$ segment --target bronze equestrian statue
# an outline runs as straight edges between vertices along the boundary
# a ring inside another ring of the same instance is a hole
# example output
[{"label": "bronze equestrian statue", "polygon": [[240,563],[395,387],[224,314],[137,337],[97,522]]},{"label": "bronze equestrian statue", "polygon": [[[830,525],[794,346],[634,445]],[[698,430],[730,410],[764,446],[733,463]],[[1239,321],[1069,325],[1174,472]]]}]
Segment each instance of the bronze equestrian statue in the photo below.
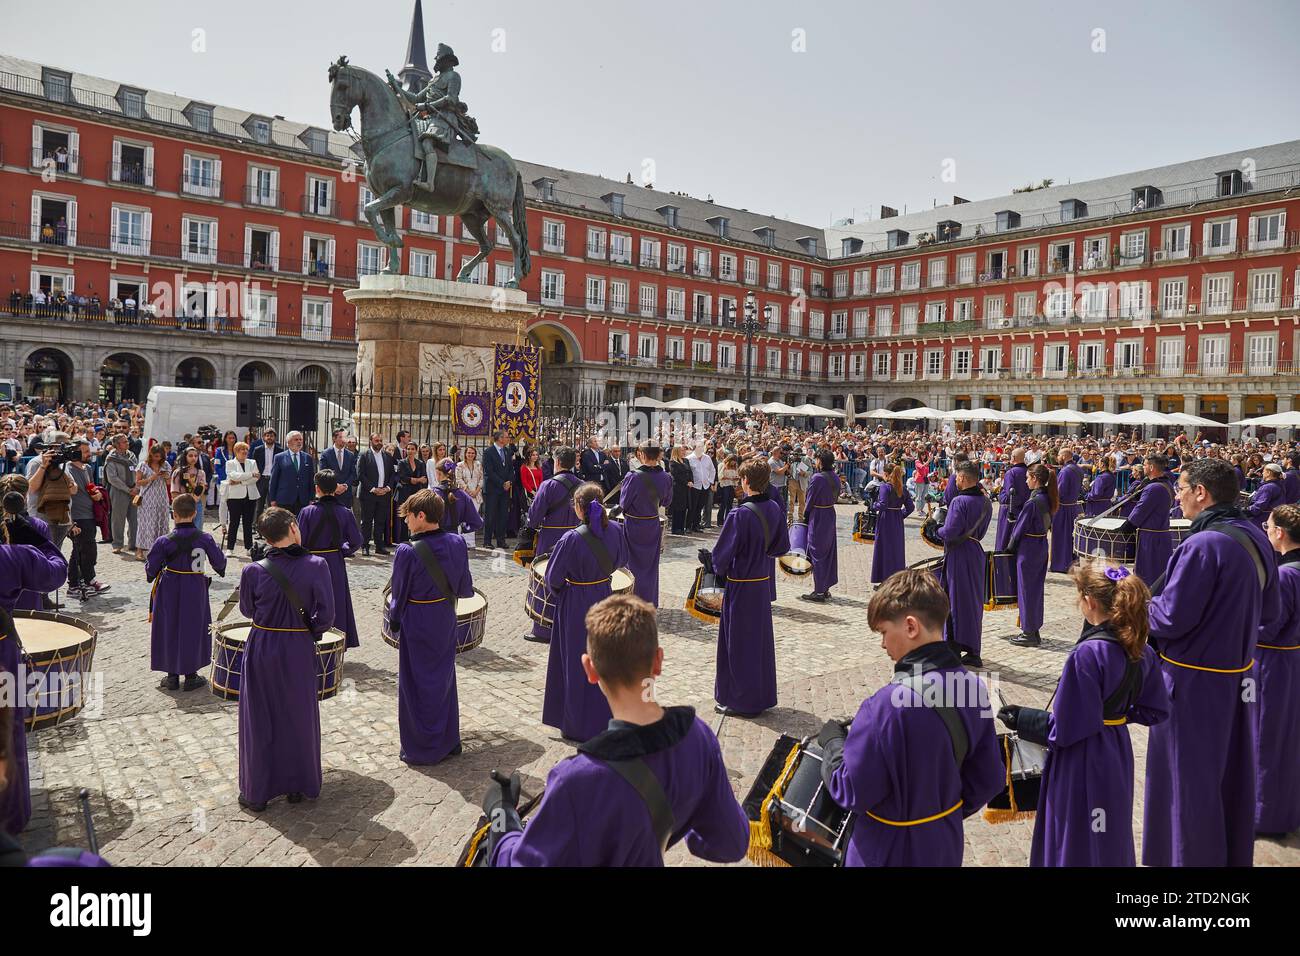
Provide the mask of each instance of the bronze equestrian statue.
[{"label": "bronze equestrian statue", "polygon": [[400,274],[400,250],[403,244],[395,228],[395,207],[402,204],[434,215],[458,215],[480,247],[479,253],[462,267],[456,280],[465,282],[493,248],[486,231],[487,220],[494,218],[507,237],[514,258],[515,276],[506,286],[515,289],[531,269],[522,178],[510,156],[498,147],[477,144],[478,126],[459,99],[460,79],[454,68],[459,62],[450,48],[439,44],[435,68],[437,76],[416,95],[402,91],[390,72],[386,81],[340,57],[329,69],[331,115],[335,131],[349,130],[353,108],[360,109],[360,141],[366,161],[366,179],[375,197],[365,208],[365,217],[390,254],[385,274]]}]

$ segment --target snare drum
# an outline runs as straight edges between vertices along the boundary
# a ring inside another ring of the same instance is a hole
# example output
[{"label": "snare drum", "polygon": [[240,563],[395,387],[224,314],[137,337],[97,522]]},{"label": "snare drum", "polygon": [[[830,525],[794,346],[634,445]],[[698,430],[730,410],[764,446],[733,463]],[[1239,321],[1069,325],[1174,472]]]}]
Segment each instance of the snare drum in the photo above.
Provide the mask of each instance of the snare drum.
[{"label": "snare drum", "polygon": [[1080,558],[1104,557],[1121,564],[1133,564],[1136,554],[1136,534],[1124,517],[1078,517],[1074,525],[1074,554]]},{"label": "snare drum", "polygon": [[948,506],[940,506],[923,524],[921,531],[922,541],[930,547],[940,550],[944,550],[944,542],[938,537],[938,531],[946,521]]},{"label": "snare drum", "polygon": [[707,623],[715,623],[720,619],[724,602],[725,588],[716,575],[706,571],[702,566],[696,568],[695,578],[686,598],[684,609],[694,617]]},{"label": "snare drum", "polygon": [[[214,634],[211,675],[209,683],[212,694],[223,700],[237,700],[239,696],[245,644],[253,626],[248,621],[238,621],[218,626]],[[315,652],[318,701],[335,697],[341,688],[344,656],[346,648],[346,634],[338,629],[332,628],[315,639]]]},{"label": "snare drum", "polygon": [[987,552],[987,566],[984,610],[988,611],[1015,608],[1018,604],[1018,579],[1016,571],[1016,553],[1012,551]]},{"label": "snare drum", "polygon": [[[473,649],[481,644],[484,638],[488,603],[486,595],[476,587],[472,596],[467,598],[458,598],[456,602],[456,653],[460,654]],[[381,632],[385,642],[396,649],[400,646],[400,634],[395,635],[390,632],[388,609],[391,603],[391,581],[385,585],[383,592],[383,601],[385,612],[382,617]]]},{"label": "snare drum", "polygon": [[1001,793],[990,799],[984,812],[985,819],[992,823],[1006,822],[1030,815],[1036,811],[1040,792],[1042,776],[1046,761],[1047,749],[1041,745],[1024,740],[1015,734],[998,734],[997,739],[998,747],[1006,772],[1007,785]]},{"label": "snare drum", "polygon": [[869,509],[855,513],[852,540],[859,543],[871,542],[875,540],[878,517],[878,513]]},{"label": "snare drum", "polygon": [[28,676],[39,675],[39,683],[27,693],[25,720],[26,730],[31,731],[57,726],[76,716],[83,708],[97,640],[96,629],[84,621],[68,616],[44,611],[14,610],[12,615],[21,645],[24,666]]},{"label": "snare drum", "polygon": [[[525,600],[525,609],[531,619],[544,627],[552,627],[555,610],[555,594],[545,585],[545,575],[550,555],[537,559],[531,564],[529,587]],[[612,594],[623,594],[630,593],[633,587],[633,579],[630,573],[622,569],[615,569],[610,576],[610,586]]]},{"label": "snare drum", "polygon": [[1173,547],[1179,546],[1191,533],[1191,519],[1183,518],[1172,518],[1169,523],[1169,528],[1173,542]]},{"label": "snare drum", "polygon": [[805,522],[799,521],[789,527],[789,538],[790,550],[784,555],[777,557],[778,565],[783,573],[793,577],[804,577],[812,572],[812,564],[807,547],[808,526]]},{"label": "snare drum", "polygon": [[942,580],[945,568],[946,555],[939,556],[909,565],[909,569],[927,570],[934,574],[938,579]]},{"label": "snare drum", "polygon": [[769,755],[742,806],[751,822],[750,860],[759,865],[808,867],[842,866],[853,823],[853,815],[836,804],[825,789],[822,779],[822,751],[812,736],[801,740],[782,735]]}]

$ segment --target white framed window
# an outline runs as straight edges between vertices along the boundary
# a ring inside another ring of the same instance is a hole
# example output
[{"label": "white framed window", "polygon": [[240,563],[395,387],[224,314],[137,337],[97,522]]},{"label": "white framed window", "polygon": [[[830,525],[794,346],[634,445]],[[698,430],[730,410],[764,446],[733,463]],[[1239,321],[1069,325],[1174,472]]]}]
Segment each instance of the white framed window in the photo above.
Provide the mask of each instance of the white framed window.
[{"label": "white framed window", "polygon": [[1117,374],[1132,374],[1142,369],[1144,364],[1144,342],[1139,339],[1124,339],[1116,342],[1115,349],[1115,370]]},{"label": "white framed window", "polygon": [[252,205],[271,207],[279,207],[280,203],[278,188],[278,169],[260,166],[249,166],[249,190],[247,200]]},{"label": "white framed window", "polygon": [[804,268],[792,264],[789,268],[790,292],[796,294],[800,293],[804,291],[803,276]]},{"label": "white framed window", "polygon": [[719,252],[719,278],[725,281],[735,281],[737,277],[737,258],[734,253]]},{"label": "white framed window", "polygon": [[256,336],[272,336],[276,333],[277,310],[277,297],[275,293],[263,292],[255,286],[247,286],[245,290],[243,328],[245,334]]},{"label": "white framed window", "polygon": [[1272,375],[1276,368],[1277,339],[1276,334],[1251,334],[1246,336],[1247,374],[1252,375]]},{"label": "white framed window", "polygon": [[1107,268],[1109,264],[1109,258],[1108,251],[1109,247],[1108,236],[1102,236],[1086,237],[1083,241],[1083,270],[1091,270]]},{"label": "white framed window", "polygon": [[1257,214],[1249,219],[1249,250],[1254,251],[1281,248],[1285,240],[1285,212],[1280,210]]},{"label": "white framed window", "polygon": [[609,235],[609,260],[614,263],[625,264],[630,264],[632,255],[632,243],[631,236],[625,233],[614,232]]},{"label": "white framed window", "polygon": [[975,281],[976,273],[976,268],[975,255],[972,253],[957,256],[957,282],[960,284],[968,284]]},{"label": "white framed window", "polygon": [[823,363],[823,355],[818,352],[814,352],[809,355],[808,371],[810,379],[816,380],[821,378]]},{"label": "white framed window", "polygon": [[917,303],[906,303],[901,308],[899,334],[916,334],[917,330],[918,316],[919,307]]},{"label": "white framed window", "polygon": [[1045,314],[1048,319],[1059,322],[1068,320],[1071,310],[1070,295],[1067,290],[1056,289],[1048,293],[1044,307]]},{"label": "white framed window", "polygon": [[184,156],[182,187],[184,193],[210,198],[219,198],[221,194],[221,160],[197,155],[186,152]]},{"label": "white framed window", "polygon": [[1225,374],[1227,370],[1227,355],[1228,339],[1226,335],[1203,336],[1200,341],[1200,362],[1202,374]]},{"label": "white framed window", "polygon": [[692,344],[692,358],[693,362],[707,365],[711,363],[712,359],[712,343],[706,339],[695,339]]},{"label": "white framed window", "polygon": [[1018,262],[1018,276],[1023,277],[1032,277],[1038,275],[1039,249],[1037,245],[1020,247]]},{"label": "white framed window", "polygon": [[629,344],[630,336],[628,332],[611,330],[608,335],[608,353],[611,361],[620,360],[626,360],[629,356]]},{"label": "white framed window", "polygon": [[1016,293],[1015,304],[1015,314],[1017,319],[1031,319],[1035,316],[1036,302],[1036,293],[1032,292]]},{"label": "white framed window", "polygon": [[333,193],[333,180],[323,177],[308,176],[306,180],[306,193],[304,197],[304,212],[310,214],[321,216],[334,216]]},{"label": "white framed window", "polygon": [[1119,282],[1119,317],[1125,319],[1143,319],[1149,317],[1149,282],[1143,281]]},{"label": "white framed window", "polygon": [[744,259],[744,273],[743,282],[747,285],[756,285],[758,281],[758,258],[746,256]]},{"label": "white framed window", "polygon": [[[474,284],[487,285],[487,262],[485,260],[478,263],[468,277],[468,281]],[[461,267],[462,269],[475,257],[472,255],[465,255],[461,257]]]},{"label": "white framed window", "polygon": [[1182,317],[1186,314],[1187,294],[1187,281],[1184,277],[1175,279],[1165,279],[1161,281],[1161,313],[1164,318],[1175,318]]},{"label": "white framed window", "polygon": [[802,373],[802,367],[803,353],[798,351],[790,351],[787,356],[788,368],[788,376],[791,378],[799,378]]},{"label": "white framed window", "polygon": [[641,317],[651,318],[655,317],[657,308],[657,286],[650,284],[641,284],[639,288],[638,307]]},{"label": "white framed window", "polygon": [[494,285],[498,287],[505,287],[510,283],[515,281],[516,276],[515,269],[513,262],[497,262],[494,266]]},{"label": "white framed window", "polygon": [[836,298],[842,298],[847,297],[849,286],[848,282],[849,278],[846,272],[841,271],[833,273],[833,296]]},{"label": "white framed window", "polygon": [[638,335],[638,350],[637,355],[640,360],[645,363],[653,364],[657,362],[658,354],[658,344],[659,340],[657,335],[643,333]]},{"label": "white framed window", "polygon": [[412,276],[427,278],[436,278],[436,254],[432,252],[412,249],[409,255],[409,269]]},{"label": "white framed window", "polygon": [[925,368],[924,375],[927,380],[937,380],[942,379],[944,366],[944,354],[942,349],[930,349],[925,352]]},{"label": "white framed window", "polygon": [[1120,244],[1120,258],[1119,265],[1136,265],[1145,260],[1147,234],[1146,230],[1141,230],[1122,233]]},{"label": "white framed window", "polygon": [[953,349],[952,358],[953,378],[969,379],[971,375],[972,351],[970,348]]},{"label": "white framed window", "polygon": [[685,294],[684,290],[669,288],[667,292],[666,307],[666,316],[669,320],[684,321],[686,317]]},{"label": "white framed window", "polygon": [[1033,372],[1033,344],[1014,345],[1012,356],[1012,373],[1018,377],[1023,377]]},{"label": "white framed window", "polygon": [[873,357],[873,378],[877,380],[887,380],[890,375],[892,360],[892,354],[886,351],[877,351]]},{"label": "white framed window", "polygon": [[789,334],[795,336],[803,335],[803,321],[804,315],[797,298],[795,301],[791,303],[789,315]]},{"label": "white framed window", "polygon": [[[927,324],[946,322],[946,302],[942,301],[926,302],[925,320]],[[904,314],[903,333],[916,332],[915,325],[908,329],[908,315],[905,307]],[[911,316],[915,321],[915,312]]]},{"label": "white framed window", "polygon": [[844,377],[844,355],[841,353],[833,353],[828,358],[828,375],[831,380],[838,381],[842,381]]},{"label": "white framed window", "polygon": [[1050,259],[1048,269],[1049,273],[1070,272],[1074,270],[1074,241],[1049,243]]},{"label": "white framed window", "polygon": [[893,331],[893,311],[891,306],[878,306],[875,311],[875,318],[874,333],[876,337],[885,337],[891,335]]},{"label": "white framed window", "polygon": [[588,227],[587,234],[586,254],[587,258],[604,259],[606,255],[606,230]]},{"label": "white framed window", "polygon": [[986,296],[984,300],[984,312],[987,323],[992,327],[1001,327],[1005,314],[1005,296]]},{"label": "white framed window", "polygon": [[1161,248],[1154,257],[1158,260],[1177,259],[1187,258],[1190,254],[1190,224],[1182,223],[1162,227],[1161,234]]},{"label": "white framed window", "polygon": [[435,214],[431,214],[417,209],[411,209],[411,229],[417,231],[425,233],[436,234],[439,228],[439,216]]},{"label": "white framed window", "polygon": [[565,222],[558,220],[543,219],[543,251],[562,254],[565,252]]},{"label": "white framed window", "polygon": [[920,265],[919,261],[903,263],[901,273],[900,289],[903,291],[912,291],[918,289],[920,285]]},{"label": "white framed window", "polygon": [[990,378],[996,377],[1000,370],[1001,360],[1001,347],[995,346],[991,347],[981,347],[980,352],[980,366],[981,376]]},{"label": "white framed window", "polygon": [[876,268],[876,284],[875,289],[876,293],[886,293],[894,291],[894,285],[895,267],[892,263],[888,265],[881,265]]},{"label": "white framed window", "polygon": [[836,339],[844,339],[847,335],[848,313],[845,311],[837,311],[831,313],[831,338]]},{"label": "white framed window", "polygon": [[1044,346],[1043,353],[1043,368],[1044,376],[1050,378],[1063,378],[1067,371],[1068,345],[1061,343],[1049,343]]},{"label": "white framed window", "polygon": [[1232,274],[1215,275],[1205,276],[1202,295],[1203,313],[1212,315],[1219,314],[1226,314],[1232,310],[1232,286],[1233,278]]},{"label": "white framed window", "polygon": [[782,263],[774,261],[768,261],[767,266],[767,288],[773,290],[779,290],[782,285]]},{"label": "white framed window", "polygon": [[863,338],[868,334],[869,320],[869,309],[862,308],[854,310],[853,317],[853,336],[856,338]]},{"label": "white framed window", "polygon": [[1104,284],[1099,283],[1084,285],[1080,294],[1082,319],[1097,321],[1106,318],[1108,314],[1109,288]]},{"label": "white framed window", "polygon": [[855,296],[870,294],[870,268],[860,268],[854,270],[852,289]]},{"label": "white framed window", "polygon": [[694,275],[702,277],[709,277],[711,274],[711,250],[706,248],[696,247],[694,251]]},{"label": "white framed window", "polygon": [[780,374],[782,370],[782,351],[778,348],[768,348],[765,352],[765,368],[769,373]]},{"label": "white framed window", "polygon": [[212,264],[216,262],[217,244],[217,224],[216,220],[183,217],[181,226],[182,246],[182,257],[184,261],[202,264]]},{"label": "white framed window", "polygon": [[916,352],[912,351],[908,351],[899,353],[898,376],[900,380],[912,381],[915,377],[916,369]]},{"label": "white framed window", "polygon": [[310,298],[304,297],[302,301],[302,325],[301,334],[304,339],[315,341],[328,341],[331,337],[332,315],[332,300],[325,298]]},{"label": "white framed window", "polygon": [[628,306],[629,284],[623,280],[612,280],[609,287],[610,295],[609,307],[611,312],[622,314],[626,313]]},{"label": "white framed window", "polygon": [[586,281],[586,309],[594,311],[603,311],[605,307],[605,278],[596,276],[587,276]]},{"label": "white framed window", "polygon": [[686,271],[686,245],[675,243],[669,243],[667,246],[667,265],[668,271],[681,273]]},{"label": "white framed window", "polygon": [[[358,221],[366,222],[364,211],[367,206],[374,201],[375,196],[372,190],[366,185],[360,185],[357,216]],[[448,234],[451,230],[451,217],[448,217]]]},{"label": "white framed window", "polygon": [[1161,375],[1179,375],[1183,374],[1184,340],[1180,338],[1162,338],[1157,341],[1157,372]]},{"label": "white framed window", "polygon": [[1203,228],[1203,235],[1204,255],[1220,255],[1235,251],[1236,231],[1236,218],[1206,221]]},{"label": "white framed window", "polygon": [[152,215],[150,211],[121,206],[114,204],[111,209],[110,230],[110,244],[113,252],[126,255],[146,256],[150,254],[151,240],[151,225]]},{"label": "white framed window", "polygon": [[658,240],[641,237],[640,242],[640,267],[658,269],[660,265],[660,244]]},{"label": "white framed window", "polygon": [[1250,311],[1273,311],[1280,308],[1281,302],[1280,294],[1281,276],[1281,269],[1252,272],[1250,276],[1250,287],[1251,291],[1249,307]]},{"label": "white framed window", "polygon": [[541,300],[543,304],[562,306],[564,295],[564,273],[550,270],[543,270],[541,274]]},{"label": "white framed window", "polygon": [[811,311],[809,319],[809,336],[815,338],[821,338],[824,334],[824,330],[825,316],[823,312],[817,311]]},{"label": "white framed window", "polygon": [[1096,373],[1104,370],[1104,342],[1085,342],[1080,344],[1078,354],[1078,366],[1081,373]]},{"label": "white framed window", "polygon": [[764,310],[766,315],[767,329],[770,333],[781,333],[781,323],[782,313],[780,304],[773,303],[766,306]]},{"label": "white framed window", "polygon": [[947,257],[940,257],[928,260],[928,286],[931,288],[939,288],[946,284],[947,270]]},{"label": "white framed window", "polygon": [[954,314],[953,321],[956,323],[961,323],[973,321],[974,315],[974,300],[969,298],[959,299],[954,302]]},{"label": "white framed window", "polygon": [[678,337],[670,337],[666,339],[666,349],[665,358],[671,361],[683,361],[685,353],[685,342],[684,338]]},{"label": "white framed window", "polygon": [[720,371],[729,371],[735,369],[736,365],[736,348],[733,344],[727,343],[719,343],[718,348],[718,357],[717,366]]},{"label": "white framed window", "polygon": [[305,275],[320,278],[333,277],[335,267],[335,251],[336,241],[332,236],[308,234],[303,235],[303,259],[302,268]]},{"label": "white framed window", "polygon": [[692,321],[703,324],[711,324],[711,296],[706,293],[695,292],[692,296]]}]

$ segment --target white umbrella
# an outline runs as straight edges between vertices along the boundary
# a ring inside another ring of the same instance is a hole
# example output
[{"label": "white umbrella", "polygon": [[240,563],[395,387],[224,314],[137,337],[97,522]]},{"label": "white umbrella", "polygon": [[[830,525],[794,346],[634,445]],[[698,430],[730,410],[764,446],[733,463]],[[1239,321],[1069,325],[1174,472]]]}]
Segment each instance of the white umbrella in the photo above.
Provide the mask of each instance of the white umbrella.
[{"label": "white umbrella", "polygon": [[794,408],[793,412],[800,414],[814,416],[841,418],[845,417],[845,412],[842,410],[826,408],[813,404],[805,404]]},{"label": "white umbrella", "polygon": [[875,419],[880,419],[887,420],[899,417],[898,413],[882,407],[865,412],[863,417]]},{"label": "white umbrella", "polygon": [[[1179,412],[1167,413],[1169,417],[1174,419],[1179,423],[1190,426],[1199,427],[1223,427],[1222,423],[1210,419],[1195,415]],[[1300,416],[1297,416],[1297,420],[1300,421]]]},{"label": "white umbrella", "polygon": [[981,408],[977,409],[957,409],[944,412],[942,416],[946,419],[962,421],[1002,421],[1005,415],[999,409],[991,408]]},{"label": "white umbrella", "polygon": [[1168,415],[1149,409],[1139,409],[1134,411],[1116,415],[1116,424],[1135,425],[1150,425],[1159,426],[1180,424]]},{"label": "white umbrella", "polygon": [[711,406],[714,410],[726,412],[731,411],[745,411],[746,407],[743,403],[735,400],[720,400],[711,404]]},{"label": "white umbrella", "polygon": [[667,403],[662,406],[664,409],[676,411],[714,411],[715,409],[709,404],[702,401],[689,397],[683,397]]},{"label": "white umbrella", "polygon": [[[1300,427],[1300,411],[1278,413],[1271,415],[1237,421],[1229,424],[1236,426],[1279,427]],[[1218,422],[1214,424],[1218,427],[1222,427]]]},{"label": "white umbrella", "polygon": [[1116,424],[1119,420],[1119,416],[1113,413],[1102,411],[1085,413],[1085,421],[1089,424]]},{"label": "white umbrella", "polygon": [[895,417],[902,419],[910,419],[914,420],[927,419],[933,419],[937,420],[946,417],[948,413],[942,410],[923,405],[901,410],[895,413]]},{"label": "white umbrella", "polygon": [[845,412],[846,424],[851,425],[854,423],[856,415],[855,411],[856,405],[854,395],[851,393],[846,395]]},{"label": "white umbrella", "polygon": [[662,409],[666,405],[661,401],[648,396],[639,396],[632,403],[633,407],[639,408]]},{"label": "white umbrella", "polygon": [[786,404],[779,402],[774,402],[762,407],[761,410],[768,414],[777,415],[788,415],[803,414],[792,407]]},{"label": "white umbrella", "polygon": [[1031,421],[1044,424],[1084,424],[1089,423],[1088,414],[1070,408],[1060,408],[1053,411],[1033,414]]},{"label": "white umbrella", "polygon": [[1022,409],[1015,409],[1002,414],[1002,420],[1006,422],[1019,423],[1035,423],[1041,421],[1033,412]]}]

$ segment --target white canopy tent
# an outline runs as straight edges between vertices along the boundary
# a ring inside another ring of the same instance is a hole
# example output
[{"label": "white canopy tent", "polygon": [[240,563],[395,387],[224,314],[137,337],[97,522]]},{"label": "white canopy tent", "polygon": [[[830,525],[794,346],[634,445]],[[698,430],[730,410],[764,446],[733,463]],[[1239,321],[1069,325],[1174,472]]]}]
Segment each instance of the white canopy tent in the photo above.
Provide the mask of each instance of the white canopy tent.
[{"label": "white canopy tent", "polygon": [[1032,414],[1031,421],[1043,424],[1063,425],[1074,424],[1091,424],[1088,414],[1074,409],[1061,408],[1046,412]]},{"label": "white canopy tent", "polygon": [[725,412],[737,411],[742,412],[746,410],[746,406],[739,401],[728,399],[717,401],[711,404],[711,408],[718,411]]},{"label": "white canopy tent", "polygon": [[844,418],[846,413],[842,410],[826,408],[812,404],[805,404],[795,408],[794,413],[812,416],[838,418]]},{"label": "white canopy tent", "polygon": [[1003,412],[1001,416],[1002,421],[1010,423],[1019,423],[1030,424],[1037,423],[1041,420],[1033,412],[1022,409],[1016,409],[1007,412]]},{"label": "white canopy tent", "polygon": [[894,413],[894,418],[909,420],[940,420],[947,416],[948,412],[928,406],[924,405],[900,410]]},{"label": "white canopy tent", "polygon": [[1003,421],[1003,414],[1000,410],[991,408],[982,408],[978,409],[955,409],[946,411],[941,414],[944,419],[956,421]]},{"label": "white canopy tent", "polygon": [[[1300,428],[1300,411],[1292,411],[1232,422],[1229,424],[1238,426],[1273,427],[1271,428],[1285,427]],[[1217,427],[1222,427],[1219,423],[1215,423]]]},{"label": "white canopy tent", "polygon": [[754,409],[762,412],[766,414],[777,415],[788,415],[803,414],[790,406],[780,402],[774,402],[764,405],[754,405]]},{"label": "white canopy tent", "polygon": [[[1223,423],[1199,416],[1180,412],[1167,413],[1170,418],[1174,419],[1179,423],[1187,426],[1198,427],[1215,427],[1213,428],[1225,427]],[[1296,417],[1300,420],[1300,416]]]},{"label": "white canopy tent", "polygon": [[1151,426],[1164,426],[1181,424],[1170,416],[1150,409],[1140,409],[1133,411],[1116,415],[1115,424]]},{"label": "white canopy tent", "polygon": [[[639,396],[632,403],[633,407],[638,408],[661,409],[665,406],[663,402],[648,396]],[[627,403],[619,403],[623,406]]]},{"label": "white canopy tent", "polygon": [[1089,424],[1116,424],[1119,420],[1118,414],[1101,411],[1093,412],[1085,413],[1085,421]]},{"label": "white canopy tent", "polygon": [[688,397],[683,397],[664,404],[661,407],[666,410],[677,411],[717,411],[713,406],[700,400]]},{"label": "white canopy tent", "polygon": [[861,417],[880,420],[890,420],[899,417],[897,413],[882,407],[865,412]]}]

